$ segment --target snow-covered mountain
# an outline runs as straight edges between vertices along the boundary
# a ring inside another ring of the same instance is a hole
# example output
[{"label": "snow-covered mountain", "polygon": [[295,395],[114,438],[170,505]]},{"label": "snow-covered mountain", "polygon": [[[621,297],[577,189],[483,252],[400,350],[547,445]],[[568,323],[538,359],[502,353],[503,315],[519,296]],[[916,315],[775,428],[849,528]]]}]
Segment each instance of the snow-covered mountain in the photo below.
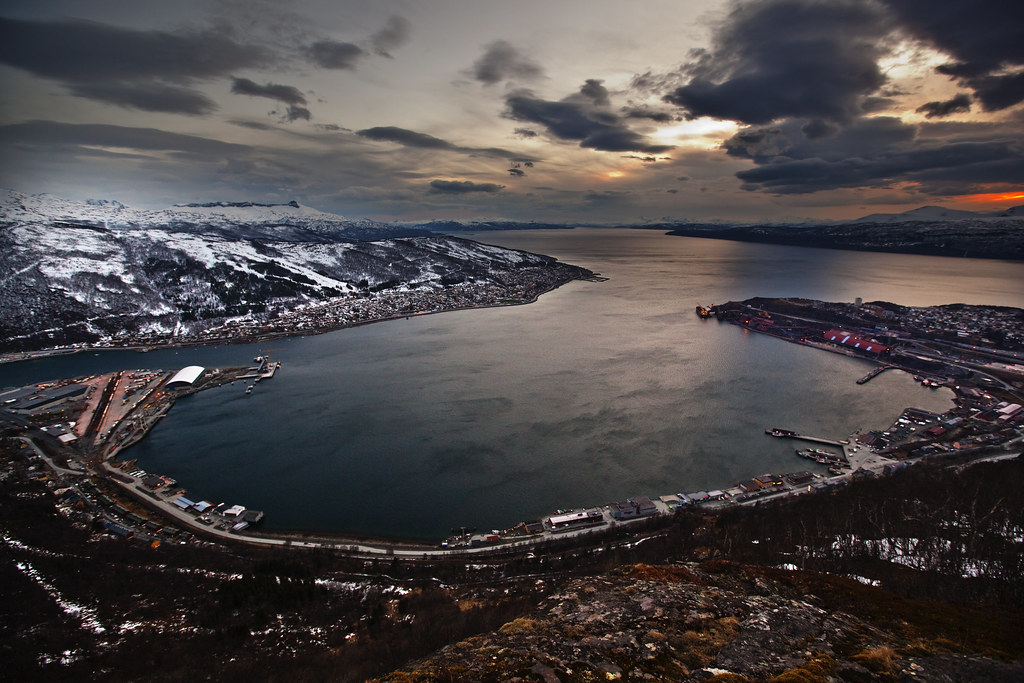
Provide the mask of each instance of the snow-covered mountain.
[{"label": "snow-covered mountain", "polygon": [[915,222],[940,222],[1013,217],[1018,217],[1024,215],[1024,206],[1018,206],[1004,211],[990,212],[976,212],[952,209],[933,205],[928,205],[897,214],[885,213],[872,214],[847,222],[856,223],[892,223]]},{"label": "snow-covered mountain", "polygon": [[137,211],[116,202],[70,202],[49,196],[30,197],[8,192],[0,220],[0,348],[10,350],[39,348],[119,336],[189,332],[232,319],[260,320],[300,306],[350,294],[367,295],[379,289],[441,290],[456,283],[490,283],[524,267],[546,267],[557,263],[555,259],[451,237],[434,236],[345,242],[334,228],[339,217],[294,205],[225,204],[175,207],[163,212]]},{"label": "snow-covered mountain", "polygon": [[113,200],[73,201],[47,194],[27,195],[6,189],[0,196],[0,225],[49,225],[60,224],[97,227],[113,230],[156,228],[169,231],[219,235],[230,238],[279,240],[285,241],[365,241],[430,234],[426,231],[363,219],[353,219],[303,206],[294,201],[282,204],[263,204],[251,202],[224,202],[176,205],[162,210],[135,209]]}]

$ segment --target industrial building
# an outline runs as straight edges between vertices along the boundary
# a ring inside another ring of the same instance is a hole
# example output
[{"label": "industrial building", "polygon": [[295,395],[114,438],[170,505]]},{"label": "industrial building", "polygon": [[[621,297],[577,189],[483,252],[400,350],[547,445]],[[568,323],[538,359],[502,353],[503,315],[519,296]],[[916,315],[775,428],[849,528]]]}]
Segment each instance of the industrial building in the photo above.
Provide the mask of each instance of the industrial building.
[{"label": "industrial building", "polygon": [[178,371],[168,382],[168,389],[180,389],[192,387],[199,378],[205,372],[205,368],[201,366],[188,366]]},{"label": "industrial building", "polygon": [[560,531],[583,527],[598,525],[604,522],[603,516],[599,510],[595,509],[590,509],[560,514],[551,516],[548,520],[548,524],[551,531]]},{"label": "industrial building", "polygon": [[857,337],[851,333],[835,329],[831,329],[824,333],[824,338],[828,341],[844,346],[866,352],[873,355],[879,355],[890,352],[890,348],[883,345],[875,341],[867,340]]}]

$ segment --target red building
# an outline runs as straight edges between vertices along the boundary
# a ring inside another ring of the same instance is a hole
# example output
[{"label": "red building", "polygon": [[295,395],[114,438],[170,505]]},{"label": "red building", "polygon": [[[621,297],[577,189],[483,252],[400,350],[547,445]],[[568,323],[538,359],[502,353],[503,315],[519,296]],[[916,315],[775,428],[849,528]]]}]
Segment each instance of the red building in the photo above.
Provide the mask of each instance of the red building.
[{"label": "red building", "polygon": [[890,351],[889,347],[882,345],[875,341],[867,340],[857,337],[851,333],[835,329],[827,331],[824,335],[825,339],[834,343],[870,353],[874,355],[879,355]]}]

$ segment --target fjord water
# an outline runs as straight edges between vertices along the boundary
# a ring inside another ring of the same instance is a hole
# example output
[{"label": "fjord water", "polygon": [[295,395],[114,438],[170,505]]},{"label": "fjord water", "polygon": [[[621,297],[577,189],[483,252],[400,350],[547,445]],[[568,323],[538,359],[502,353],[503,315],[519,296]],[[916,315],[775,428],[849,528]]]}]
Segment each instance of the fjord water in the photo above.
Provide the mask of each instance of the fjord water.
[{"label": "fjord water", "polygon": [[798,346],[694,316],[694,307],[758,296],[797,296],[839,301],[883,299],[910,306],[960,302],[1024,307],[1024,263],[822,250],[673,237],[655,231],[579,229],[470,234],[480,241],[549,254],[608,276],[608,282],[573,282],[526,306],[483,309],[425,316],[269,343],[161,351],[92,353],[0,366],[0,386],[125,368],[242,365],[268,346],[283,370],[246,397],[242,382],[181,399],[145,440],[125,453],[146,470],[174,476],[194,499],[238,503],[267,512],[266,527],[436,539],[462,524],[485,529],[504,527],[563,508],[602,504],[640,494],[651,496],[728,485],[757,474],[800,470],[808,465],[792,453],[796,443],[765,436],[764,428],[776,426],[841,439],[856,429],[886,428],[905,406],[947,410],[951,392],[921,388],[903,373],[889,372],[860,387],[854,383],[873,363]]}]

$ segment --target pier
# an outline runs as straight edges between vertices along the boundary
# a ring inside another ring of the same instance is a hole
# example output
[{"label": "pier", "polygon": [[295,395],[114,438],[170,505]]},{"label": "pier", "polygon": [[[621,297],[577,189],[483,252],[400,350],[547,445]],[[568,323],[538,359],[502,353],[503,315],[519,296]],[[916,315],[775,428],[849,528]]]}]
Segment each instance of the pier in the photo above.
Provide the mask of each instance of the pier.
[{"label": "pier", "polygon": [[779,438],[788,438],[805,441],[840,447],[850,444],[848,440],[840,441],[805,435],[788,430],[775,428],[765,430],[766,434]]},{"label": "pier", "polygon": [[888,365],[884,365],[876,368],[863,377],[857,380],[856,383],[859,385],[865,384],[883,372],[889,369],[892,369],[893,366]]},{"label": "pier", "polygon": [[254,379],[254,382],[263,379],[268,379],[272,378],[281,365],[280,361],[272,363],[269,356],[258,357],[259,366],[251,369],[247,374],[239,375],[236,379],[244,380],[249,379]]}]

